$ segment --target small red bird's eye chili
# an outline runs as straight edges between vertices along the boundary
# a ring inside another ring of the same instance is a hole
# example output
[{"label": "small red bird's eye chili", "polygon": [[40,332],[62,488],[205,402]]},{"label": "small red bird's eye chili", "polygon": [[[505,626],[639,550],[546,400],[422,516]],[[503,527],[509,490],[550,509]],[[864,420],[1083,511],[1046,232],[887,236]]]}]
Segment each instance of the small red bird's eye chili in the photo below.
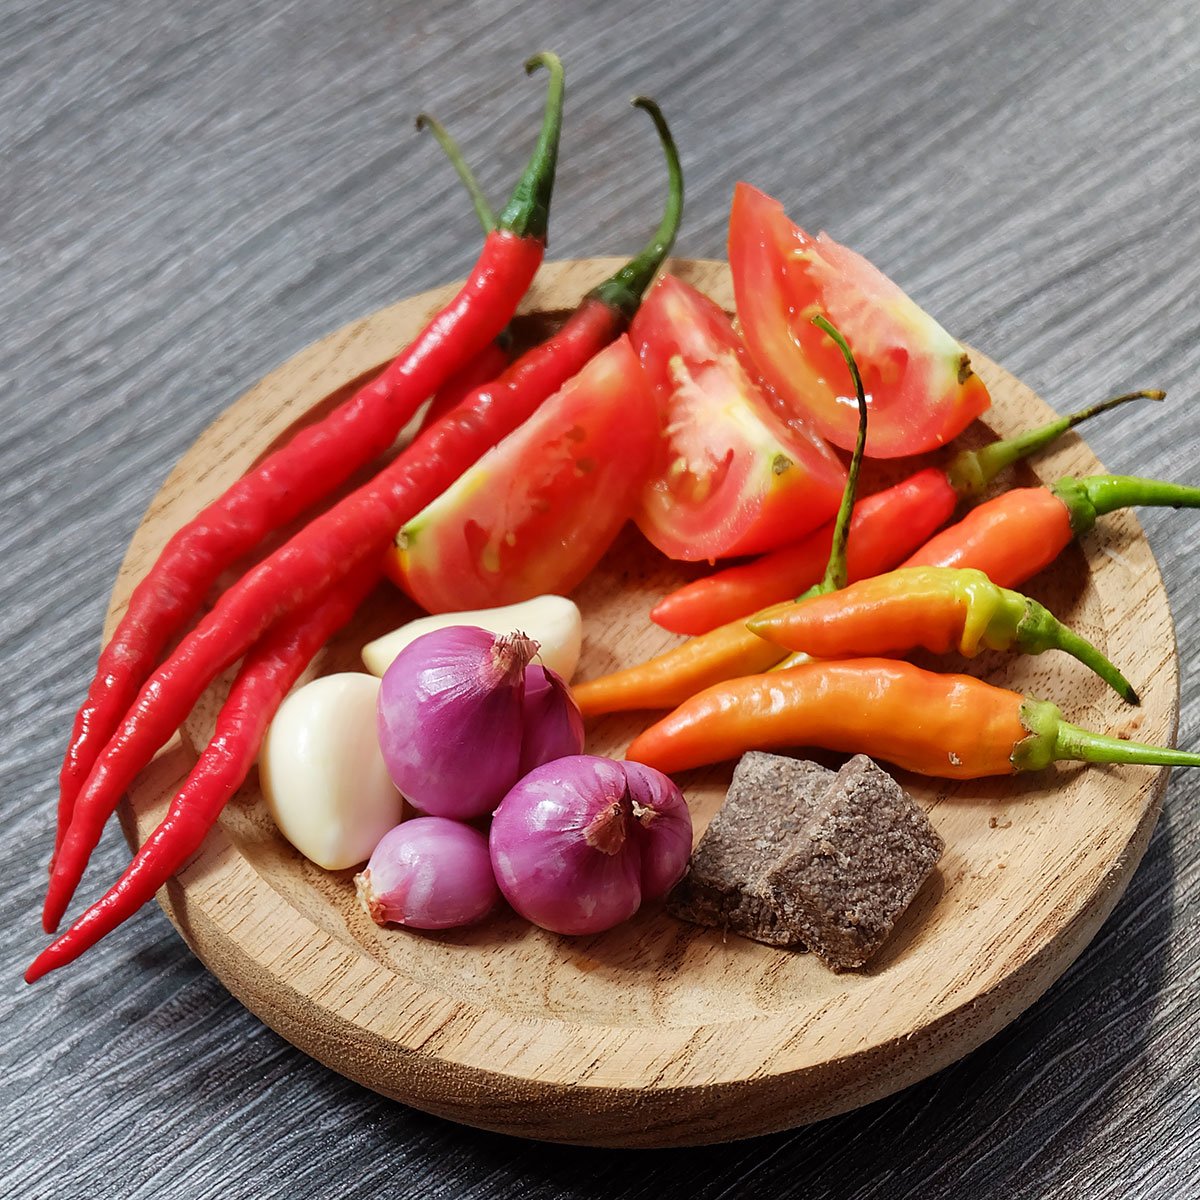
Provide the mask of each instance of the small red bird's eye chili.
[{"label": "small red bird's eye chili", "polygon": [[[706,635],[726,624],[738,622],[762,607],[791,599],[819,580],[830,555],[834,523],[829,522],[796,542],[743,563],[727,567],[689,583],[668,594],[651,609],[650,618],[665,630],[691,637]],[[927,468],[895,485],[858,501],[852,514],[847,547],[847,568],[850,581],[866,578],[895,566],[932,536],[950,518],[959,500],[942,469]]]},{"label": "small red bird's eye chili", "polygon": [[749,620],[748,629],[784,648],[822,659],[841,659],[900,653],[920,646],[938,654],[954,650],[972,658],[983,648],[998,650],[1016,649],[1033,655],[1056,648],[1072,655],[1112,686],[1127,702],[1138,703],[1137,695],[1123,674],[1090,643],[1065,626],[1037,601],[992,583],[981,570],[910,566],[848,585],[844,590],[814,596],[766,609]]},{"label": "small red bird's eye chili", "polygon": [[873,756],[920,774],[950,779],[968,779],[1041,769],[1056,761],[1200,766],[1200,755],[1167,748],[1148,746],[1086,731],[1065,722],[1058,708],[968,676],[935,674],[899,660],[860,659],[840,662],[814,662],[787,670],[726,681],[699,693],[634,740],[625,758],[670,773],[736,758],[748,750],[769,750],[805,746]]},{"label": "small red bird's eye chili", "polygon": [[563,96],[562,67],[555,55],[543,52],[526,63],[527,72],[544,65],[551,75],[542,130],[529,164],[463,288],[384,372],[323,420],[304,429],[239,480],[171,538],[151,570],[134,591],[124,616],[102,653],[86,697],[77,714],[61,770],[55,857],[60,852],[77,796],[97,758],[138,693],[164,646],[194,613],[221,572],[255,548],[271,532],[284,526],[385,450],[416,409],[465,359],[483,350],[507,324],[541,263],[557,156]]},{"label": "small red bird's eye chili", "polygon": [[677,154],[664,120],[654,102],[641,97],[636,103],[652,115],[667,155],[671,183],[664,218],[650,243],[611,278],[592,290],[558,334],[523,356],[494,384],[473,394],[417,439],[372,480],[313,521],[231,587],[145,684],[134,705],[95,763],[77,799],[74,814],[53,866],[43,911],[43,924],[48,933],[57,928],[107,819],[124,791],[184,718],[213,678],[245,653],[276,620],[307,605],[360,562],[381,560],[397,529],[446,489],[467,467],[510,432],[617,335],[671,247],[682,209],[682,177]]},{"label": "small red bird's eye chili", "polygon": [[[978,496],[1006,467],[1046,447],[1080,422],[1133,399],[1163,400],[1165,391],[1146,390],[1115,397],[1061,418],[1025,434],[957,454],[945,468],[927,468],[896,485],[859,501],[855,507],[847,549],[848,578],[853,582],[894,568],[927,541],[951,516],[960,499]],[[767,606],[795,597],[819,579],[829,556],[833,526],[831,522],[794,544],[742,564],[726,568],[684,586],[669,594],[651,610],[651,619],[669,631],[690,636],[703,634]]]},{"label": "small red bird's eye chili", "polygon": [[248,654],[219,713],[214,734],[171,803],[167,814],[147,839],[117,883],[79,917],[63,935],[41,952],[24,974],[30,984],[52,970],[68,964],[135,913],[197,851],[230,797],[236,792],[254,764],[263,735],[284,697],[325,642],[345,624],[380,577],[374,563],[366,563],[336,586],[311,609],[280,622]]}]

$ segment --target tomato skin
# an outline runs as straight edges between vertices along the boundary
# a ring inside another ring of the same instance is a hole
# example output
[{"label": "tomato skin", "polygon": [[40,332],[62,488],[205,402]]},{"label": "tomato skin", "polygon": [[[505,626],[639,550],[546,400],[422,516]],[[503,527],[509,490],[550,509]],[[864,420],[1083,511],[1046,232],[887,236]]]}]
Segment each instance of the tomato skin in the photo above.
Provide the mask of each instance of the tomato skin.
[{"label": "tomato skin", "polygon": [[763,391],[754,366],[725,312],[707,297],[677,278],[665,275],[658,280],[631,324],[630,335],[655,394],[661,431],[654,471],[642,494],[635,520],[648,540],[671,558],[694,561],[763,552],[795,540],[835,514],[846,478],[842,462],[808,426],[784,423]]},{"label": "tomato skin", "polygon": [[826,439],[851,450],[857,434],[857,407],[849,371],[831,339],[810,323],[813,316],[823,312],[848,340],[863,378],[870,411],[866,454],[884,459],[926,452],[949,442],[991,404],[986,387],[971,369],[965,349],[889,279],[863,257],[822,234],[814,239],[790,221],[779,203],[746,183],[736,184],[729,228],[729,255],[738,314],[747,347],[759,369],[790,411],[807,416]]},{"label": "tomato skin", "polygon": [[650,389],[627,336],[622,336],[595,357],[523,425],[486,453],[457,482],[403,527],[385,561],[385,572],[428,612],[437,613],[506,605],[541,594],[569,592],[592,569],[631,514],[650,467],[657,437],[657,418]]}]

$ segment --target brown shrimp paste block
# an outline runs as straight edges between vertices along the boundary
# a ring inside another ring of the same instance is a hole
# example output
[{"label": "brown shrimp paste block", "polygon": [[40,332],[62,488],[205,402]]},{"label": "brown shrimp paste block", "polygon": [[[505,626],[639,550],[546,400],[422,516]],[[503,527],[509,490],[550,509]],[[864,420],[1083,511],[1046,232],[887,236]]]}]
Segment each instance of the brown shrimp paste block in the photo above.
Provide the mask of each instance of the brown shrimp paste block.
[{"label": "brown shrimp paste block", "polygon": [[873,760],[859,754],[842,768],[783,855],[772,864],[764,880],[766,890],[780,910],[780,920],[829,966],[838,971],[861,966],[877,951],[940,858],[945,845],[922,809]]},{"label": "brown shrimp paste block", "polygon": [[793,947],[804,943],[798,926],[785,920],[766,878],[809,821],[835,777],[833,772],[815,763],[754,751],[746,753],[737,765],[725,801],[708,826],[690,860],[689,871],[669,895],[667,910],[681,919],[730,932],[771,945]]}]

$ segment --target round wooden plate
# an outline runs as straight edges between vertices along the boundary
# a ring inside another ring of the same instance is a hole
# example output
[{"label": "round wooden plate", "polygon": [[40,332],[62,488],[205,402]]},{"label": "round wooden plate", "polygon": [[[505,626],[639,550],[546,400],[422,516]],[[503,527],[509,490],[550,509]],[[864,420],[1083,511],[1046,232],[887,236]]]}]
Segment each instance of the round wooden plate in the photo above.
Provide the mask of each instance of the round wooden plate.
[{"label": "round wooden plate", "polygon": [[[252,775],[192,863],[159,895],[162,906],[198,956],[249,1009],[308,1054],[379,1092],[456,1121],[528,1137],[606,1146],[681,1146],[745,1137],[821,1119],[894,1092],[968,1053],[1030,1005],[1075,958],[1109,913],[1145,850],[1166,783],[1163,769],[1064,767],[1031,777],[952,785],[900,774],[946,840],[943,862],[874,962],[856,974],[833,974],[810,955],[787,953],[673,920],[656,904],[604,936],[574,939],[553,936],[502,912],[477,928],[438,935],[379,929],[356,907],[350,872],[327,874],[305,862],[274,832]],[[1167,744],[1177,727],[1178,675],[1172,625],[1160,575],[1134,518],[1110,517],[1028,589],[1117,661],[1145,700],[1133,711],[1069,657],[981,658],[971,668],[1006,685],[1059,702],[1071,721]],[[112,598],[107,632],[167,536],[314,410],[320,410],[392,356],[454,289],[448,287],[399,303],[325,338],[273,372],[210,427],[174,469],[132,541]],[[645,657],[676,641],[647,621],[652,599],[695,572],[666,563],[629,531],[575,595],[586,617],[581,679]],[[159,756],[121,812],[128,838],[140,842],[157,821],[210,726],[227,681],[213,688],[177,740]],[[547,264],[526,302],[529,324],[556,318],[617,265],[614,259]],[[317,673],[356,668],[360,644],[414,614],[398,592],[381,587],[349,630],[313,666]],[[974,358],[995,399],[986,426],[1002,436],[1040,423],[1051,413],[1026,387],[981,356]],[[1082,441],[1072,435],[1032,466],[1042,480],[1102,469]],[[699,835],[723,796],[728,767],[682,778]],[[731,309],[732,293],[724,264],[676,261],[670,268]],[[589,731],[589,751],[619,754],[646,717],[602,721]],[[912,470],[911,462],[890,467],[891,479]]]}]

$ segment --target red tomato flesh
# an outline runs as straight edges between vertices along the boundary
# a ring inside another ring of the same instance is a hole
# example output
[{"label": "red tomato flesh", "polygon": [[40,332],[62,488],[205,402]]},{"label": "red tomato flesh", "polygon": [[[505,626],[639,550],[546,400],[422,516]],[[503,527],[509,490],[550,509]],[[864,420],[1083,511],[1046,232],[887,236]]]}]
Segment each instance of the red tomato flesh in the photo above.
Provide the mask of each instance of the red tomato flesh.
[{"label": "red tomato flesh", "polygon": [[990,402],[986,386],[972,370],[965,349],[887,277],[862,256],[822,234],[814,239],[788,219],[780,203],[745,183],[736,184],[728,245],[738,316],[745,342],[759,370],[790,412],[808,418],[825,438],[846,449],[854,448],[859,414],[851,376],[834,342],[811,321],[822,312],[847,339],[862,375],[869,408],[867,455],[887,458],[927,452],[947,443],[984,411]]},{"label": "red tomato flesh", "polygon": [[765,552],[797,539],[834,516],[846,481],[841,461],[810,427],[800,422],[786,423],[776,414],[728,317],[712,300],[673,276],[659,278],[631,325],[630,336],[655,394],[661,430],[655,469],[643,492],[635,520],[648,540],[672,559],[700,560]]},{"label": "red tomato flesh", "polygon": [[651,464],[657,436],[657,418],[649,386],[625,335],[597,355],[525,423],[479,459],[459,480],[402,528],[384,566],[389,576],[430,613],[503,606],[546,593],[566,593],[594,567],[633,510]]}]

